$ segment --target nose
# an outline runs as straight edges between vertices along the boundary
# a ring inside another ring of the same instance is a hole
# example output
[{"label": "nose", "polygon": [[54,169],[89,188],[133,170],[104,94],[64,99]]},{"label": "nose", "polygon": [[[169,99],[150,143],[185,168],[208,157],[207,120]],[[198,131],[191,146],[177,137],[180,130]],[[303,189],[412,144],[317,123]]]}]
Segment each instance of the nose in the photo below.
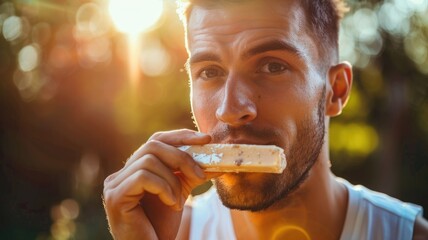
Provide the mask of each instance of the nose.
[{"label": "nose", "polygon": [[217,106],[216,114],[216,118],[228,125],[236,127],[244,125],[250,122],[256,118],[257,114],[257,110],[256,105],[254,101],[254,97],[255,93],[249,84],[237,79],[230,79],[231,78],[227,79],[223,88],[224,94],[218,107]]}]

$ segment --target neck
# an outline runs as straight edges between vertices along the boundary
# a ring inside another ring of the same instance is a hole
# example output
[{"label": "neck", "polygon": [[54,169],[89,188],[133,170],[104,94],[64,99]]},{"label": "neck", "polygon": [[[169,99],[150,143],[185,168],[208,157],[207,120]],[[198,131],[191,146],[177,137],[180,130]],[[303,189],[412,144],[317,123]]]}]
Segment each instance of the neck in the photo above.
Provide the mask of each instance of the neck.
[{"label": "neck", "polygon": [[323,150],[316,164],[312,168],[309,176],[303,184],[294,192],[281,202],[264,211],[255,212],[232,210],[232,217],[235,225],[240,227],[235,229],[238,239],[335,239],[339,239],[343,226],[346,215],[347,203],[347,192],[345,186],[335,180],[334,176],[330,170],[330,163],[328,160],[328,153]]}]

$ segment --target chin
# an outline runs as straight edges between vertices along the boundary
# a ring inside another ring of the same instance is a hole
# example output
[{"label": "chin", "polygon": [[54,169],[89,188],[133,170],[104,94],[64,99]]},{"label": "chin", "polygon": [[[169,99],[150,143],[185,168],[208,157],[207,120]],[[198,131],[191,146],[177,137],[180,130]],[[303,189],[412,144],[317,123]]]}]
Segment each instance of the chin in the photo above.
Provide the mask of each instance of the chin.
[{"label": "chin", "polygon": [[225,173],[217,178],[216,180],[221,181],[221,183],[229,188],[234,188],[241,187],[245,189],[246,188],[250,186],[253,188],[256,187],[253,185],[260,185],[260,183],[270,175],[274,175],[272,174],[260,173]]},{"label": "chin", "polygon": [[215,184],[219,195],[224,205],[229,208],[233,209],[255,211],[260,211],[269,207],[278,200],[283,198],[284,186],[282,176],[282,174],[249,173],[232,173],[228,174],[225,174],[215,179],[214,184]]}]

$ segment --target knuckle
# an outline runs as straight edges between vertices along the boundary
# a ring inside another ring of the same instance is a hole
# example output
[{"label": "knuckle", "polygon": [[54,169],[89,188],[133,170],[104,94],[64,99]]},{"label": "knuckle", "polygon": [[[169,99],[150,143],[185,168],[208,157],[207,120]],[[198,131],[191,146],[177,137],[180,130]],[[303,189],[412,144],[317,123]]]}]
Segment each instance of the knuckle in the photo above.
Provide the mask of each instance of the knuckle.
[{"label": "knuckle", "polygon": [[154,149],[160,147],[161,143],[160,141],[156,140],[148,140],[150,141],[146,142],[145,147],[148,148],[152,148]]},{"label": "knuckle", "polygon": [[142,183],[147,182],[148,178],[149,178],[148,175],[148,171],[147,171],[144,169],[140,169],[136,171],[134,175],[137,181],[141,181]]},{"label": "knuckle", "polygon": [[103,197],[103,201],[105,206],[109,206],[114,205],[115,199],[115,194],[112,193],[113,191],[109,189],[104,189],[102,199]]},{"label": "knuckle", "polygon": [[176,177],[172,179],[171,184],[172,189],[177,189],[175,190],[181,191],[182,186],[180,180]]},{"label": "knuckle", "polygon": [[189,160],[185,153],[179,153],[175,156],[177,157],[172,162],[173,167],[176,169],[180,168],[181,169],[187,165],[189,164]]},{"label": "knuckle", "polygon": [[179,156],[185,164],[192,165],[192,167],[195,163],[191,155],[190,154],[183,151],[179,151]]},{"label": "knuckle", "polygon": [[178,150],[175,155],[174,161],[171,161],[173,166],[172,167],[176,169],[180,168],[181,169],[186,168],[195,164],[192,158],[188,153]]},{"label": "knuckle", "polygon": [[158,161],[156,157],[152,154],[146,154],[146,156],[145,154],[141,160],[140,166],[138,167],[142,168],[147,167],[151,167],[156,166]]},{"label": "knuckle", "polygon": [[165,132],[161,131],[162,132],[157,132],[152,135],[149,139],[148,141],[150,141],[154,140],[159,139],[163,136]]},{"label": "knuckle", "polygon": [[109,182],[110,184],[111,180],[113,180],[116,175],[116,173],[112,173],[114,174],[111,174],[105,178],[104,183],[104,187],[105,189],[109,187]]}]

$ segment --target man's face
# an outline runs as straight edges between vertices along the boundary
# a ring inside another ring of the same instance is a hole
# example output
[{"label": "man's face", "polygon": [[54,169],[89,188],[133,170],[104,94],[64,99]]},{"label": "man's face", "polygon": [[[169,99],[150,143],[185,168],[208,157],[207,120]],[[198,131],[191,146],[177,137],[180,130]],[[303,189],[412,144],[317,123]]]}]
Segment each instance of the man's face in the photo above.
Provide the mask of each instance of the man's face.
[{"label": "man's face", "polygon": [[316,64],[319,59],[315,41],[310,36],[304,11],[299,4],[299,0],[273,1],[268,4],[264,1],[249,1],[245,3],[232,3],[225,6],[216,6],[208,9],[197,5],[193,8],[188,24],[188,45],[190,54],[191,92],[193,114],[199,130],[212,135],[214,143],[274,144],[284,148],[287,159],[287,167],[283,174],[258,174],[254,173],[240,174],[225,174],[218,178],[215,183],[224,204],[228,207],[256,211],[266,208],[298,187],[304,180],[318,156],[323,144],[324,135],[325,73],[319,73]]}]

